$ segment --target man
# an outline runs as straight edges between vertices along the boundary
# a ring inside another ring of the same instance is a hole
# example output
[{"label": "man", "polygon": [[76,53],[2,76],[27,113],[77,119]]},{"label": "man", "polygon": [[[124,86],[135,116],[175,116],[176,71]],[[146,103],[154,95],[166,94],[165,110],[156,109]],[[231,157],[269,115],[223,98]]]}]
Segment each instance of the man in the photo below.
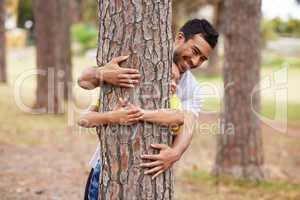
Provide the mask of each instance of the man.
[{"label": "man", "polygon": [[[176,35],[174,45],[173,60],[180,72],[180,79],[177,90],[177,95],[181,101],[182,109],[186,112],[185,116],[183,133],[178,135],[175,139],[171,147],[163,144],[151,144],[152,147],[160,150],[160,153],[156,155],[142,155],[143,161],[150,160],[152,162],[145,162],[140,165],[146,168],[145,174],[150,174],[155,177],[162,173],[178,160],[179,160],[182,155],[190,144],[192,137],[192,129],[195,118],[198,116],[202,99],[200,94],[199,85],[195,78],[189,70],[199,67],[203,62],[207,60],[218,40],[218,34],[207,20],[203,19],[194,19],[187,22]],[[139,83],[140,76],[138,71],[136,69],[126,68],[122,68],[118,65],[129,57],[127,56],[121,56],[114,59],[102,67],[94,67],[86,69],[82,74],[77,83],[84,89],[93,89],[99,86],[101,82],[121,87],[132,87]],[[96,153],[93,158],[92,166],[94,167],[100,155]],[[96,151],[99,152],[99,145]]]}]

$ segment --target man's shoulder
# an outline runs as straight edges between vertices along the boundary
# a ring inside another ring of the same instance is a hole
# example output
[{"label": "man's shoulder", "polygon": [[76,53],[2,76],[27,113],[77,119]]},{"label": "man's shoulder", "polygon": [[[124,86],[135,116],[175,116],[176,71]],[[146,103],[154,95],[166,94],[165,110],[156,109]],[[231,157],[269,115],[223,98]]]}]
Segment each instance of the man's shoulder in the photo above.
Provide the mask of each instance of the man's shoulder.
[{"label": "man's shoulder", "polygon": [[178,85],[179,88],[183,89],[187,87],[191,88],[200,87],[200,85],[196,78],[195,77],[190,70],[188,70],[184,72],[181,76],[180,81]]},{"label": "man's shoulder", "polygon": [[203,102],[203,97],[201,91],[201,86],[200,84],[192,73],[192,72],[188,70],[182,74],[182,76],[176,92],[178,96],[181,101],[182,109],[186,111],[190,111],[195,114],[198,115],[199,111],[200,113],[201,106]]}]

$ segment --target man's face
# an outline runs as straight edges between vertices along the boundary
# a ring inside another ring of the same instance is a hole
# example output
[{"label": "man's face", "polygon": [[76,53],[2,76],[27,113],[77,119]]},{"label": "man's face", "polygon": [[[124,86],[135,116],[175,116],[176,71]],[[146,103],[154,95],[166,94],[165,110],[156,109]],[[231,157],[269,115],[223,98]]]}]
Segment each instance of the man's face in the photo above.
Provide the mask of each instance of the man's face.
[{"label": "man's face", "polygon": [[182,73],[189,69],[193,69],[198,67],[205,61],[206,61],[213,49],[211,47],[208,42],[206,42],[204,38],[202,38],[200,34],[195,35],[190,39],[186,41],[183,33],[179,32],[176,37],[174,49],[173,59],[175,63],[178,67],[179,71]]}]

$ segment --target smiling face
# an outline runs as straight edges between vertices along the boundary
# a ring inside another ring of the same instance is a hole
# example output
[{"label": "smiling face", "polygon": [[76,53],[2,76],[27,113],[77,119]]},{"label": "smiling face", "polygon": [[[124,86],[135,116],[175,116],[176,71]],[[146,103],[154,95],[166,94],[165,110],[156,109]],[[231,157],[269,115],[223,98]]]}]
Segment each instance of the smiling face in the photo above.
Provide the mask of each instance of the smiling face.
[{"label": "smiling face", "polygon": [[213,49],[212,48],[206,40],[199,34],[194,35],[191,39],[186,40],[183,33],[179,32],[176,36],[174,48],[173,58],[174,62],[178,67],[178,68],[181,74],[182,73],[189,69],[193,69],[199,67],[203,62],[207,60],[209,56]]}]

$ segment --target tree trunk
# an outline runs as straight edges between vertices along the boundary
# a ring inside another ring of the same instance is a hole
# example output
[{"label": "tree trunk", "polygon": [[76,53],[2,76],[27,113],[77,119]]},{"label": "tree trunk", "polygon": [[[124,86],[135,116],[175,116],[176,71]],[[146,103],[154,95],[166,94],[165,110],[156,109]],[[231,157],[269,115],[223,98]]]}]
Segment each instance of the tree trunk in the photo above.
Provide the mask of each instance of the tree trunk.
[{"label": "tree trunk", "polygon": [[59,0],[46,1],[38,0],[34,0],[35,28],[35,35],[37,50],[37,67],[39,75],[37,80],[36,103],[35,108],[44,109],[39,111],[43,112],[58,114],[63,112],[63,101],[67,96],[66,82],[71,79],[71,66],[70,33],[70,27],[69,16],[67,10],[69,1]]},{"label": "tree trunk", "polygon": [[4,0],[0,0],[0,83],[6,83],[7,79],[6,70],[6,54],[5,29],[5,2]]},{"label": "tree trunk", "polygon": [[70,8],[71,12],[70,11],[71,17],[72,24],[73,23],[78,23],[82,21],[83,19],[84,5],[83,7],[84,1],[85,0],[69,0],[70,4]]},{"label": "tree trunk", "polygon": [[57,64],[60,69],[61,73],[61,77],[59,75],[60,81],[58,82],[63,83],[64,90],[63,95],[64,93],[64,99],[67,100],[71,100],[68,98],[72,98],[72,62],[71,57],[72,59],[71,48],[71,37],[70,39],[71,34],[70,29],[71,31],[71,9],[70,5],[71,1],[62,0],[58,0],[58,7],[57,11],[58,13],[57,18],[57,22],[59,27],[57,31],[57,41],[58,39],[57,46],[57,55],[58,57]]},{"label": "tree trunk", "polygon": [[[218,75],[220,71],[219,60],[219,44],[217,44],[214,49],[211,55],[209,56],[208,65],[204,72],[207,76],[213,76]],[[224,2],[222,1],[214,1],[216,2],[211,2],[213,3],[214,11],[213,23],[215,28],[220,32],[222,23],[221,21],[222,21]]]},{"label": "tree trunk", "polygon": [[218,139],[215,171],[217,175],[228,174],[238,177],[256,181],[263,179],[264,175],[262,167],[264,162],[261,129],[261,125],[259,120],[252,110],[260,112],[260,95],[258,92],[251,94],[260,81],[260,66],[261,62],[260,37],[261,0],[254,0],[250,1],[244,0],[232,0],[230,1],[225,1],[224,10],[225,14],[224,25],[225,58],[224,69],[224,86],[225,84],[223,123],[221,127],[221,133]]},{"label": "tree trunk", "polygon": [[217,44],[213,50],[211,54],[208,59],[208,64],[206,68],[204,70],[204,74],[207,76],[215,76],[219,74],[220,74],[219,59],[219,44]]},{"label": "tree trunk", "polygon": [[[130,55],[130,57],[124,66],[130,66],[139,69],[142,76],[140,85],[134,89],[122,89],[103,84],[101,88],[100,100],[101,104],[101,112],[109,111],[115,106],[119,97],[128,98],[129,101],[145,109],[154,109],[165,108],[169,106],[169,97],[170,93],[169,88],[170,72],[172,60],[171,0],[158,1],[154,0],[142,1],[119,1],[99,0],[99,19],[100,23],[99,44],[97,60],[98,66],[102,66],[116,56],[125,55]],[[158,153],[153,151],[150,146],[151,143],[158,143],[171,144],[172,140],[168,129],[151,123],[140,123],[133,126],[111,125],[99,127],[98,131],[101,147],[102,171],[100,179],[100,184],[99,199],[139,200],[146,199],[166,200],[173,199],[173,178],[171,170],[166,171],[163,175],[152,181],[150,176],[144,174],[144,170],[138,166],[141,162],[140,155],[146,153]]]}]

